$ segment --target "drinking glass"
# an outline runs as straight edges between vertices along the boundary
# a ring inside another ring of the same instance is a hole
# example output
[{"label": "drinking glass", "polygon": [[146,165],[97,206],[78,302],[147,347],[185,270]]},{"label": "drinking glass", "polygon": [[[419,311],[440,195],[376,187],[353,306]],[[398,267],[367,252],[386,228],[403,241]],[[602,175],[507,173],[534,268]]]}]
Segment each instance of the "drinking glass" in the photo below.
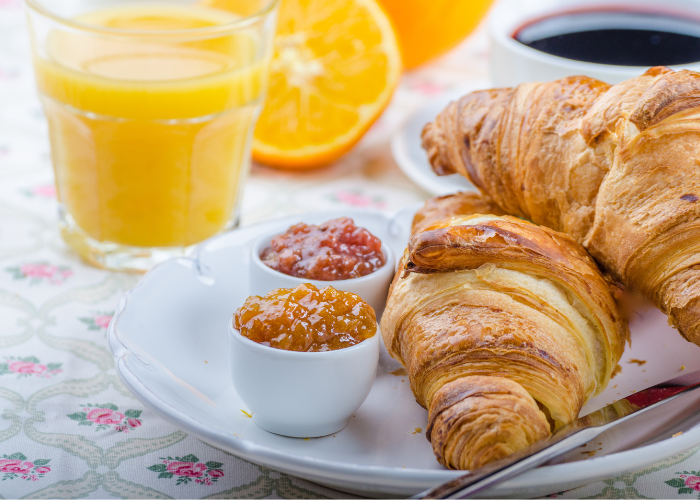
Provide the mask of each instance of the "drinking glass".
[{"label": "drinking glass", "polygon": [[106,269],[141,272],[172,256],[184,254],[190,246],[236,225],[242,190],[249,169],[251,134],[265,91],[274,35],[278,0],[43,0],[27,0],[36,82],[48,124],[59,205],[59,222],[62,238],[88,262]]}]

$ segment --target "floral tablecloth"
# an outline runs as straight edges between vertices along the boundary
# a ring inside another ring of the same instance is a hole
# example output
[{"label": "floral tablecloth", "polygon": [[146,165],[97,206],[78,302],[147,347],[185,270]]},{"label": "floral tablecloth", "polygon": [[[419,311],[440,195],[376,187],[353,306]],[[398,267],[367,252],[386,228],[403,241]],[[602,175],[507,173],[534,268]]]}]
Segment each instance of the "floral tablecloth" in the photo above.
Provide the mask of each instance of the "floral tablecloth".
[{"label": "floral tablecloth", "polygon": [[[187,435],[143,407],[119,382],[107,344],[106,329],[120,295],[136,283],[137,277],[101,271],[83,264],[60,239],[56,225],[56,204],[45,121],[35,95],[23,9],[19,0],[0,0],[0,416],[0,498],[215,498],[248,497],[316,498],[349,496],[238,458]],[[372,207],[390,212],[429,196],[400,173],[389,153],[388,138],[397,125],[426,98],[467,81],[487,79],[487,40],[482,30],[453,52],[431,65],[406,75],[391,106],[354,151],[332,167],[318,172],[288,174],[256,166],[245,192],[243,223],[248,224],[280,215],[341,206]],[[694,498],[700,490],[700,456],[695,449],[641,470],[564,493],[560,497],[623,498],[668,497]]]}]

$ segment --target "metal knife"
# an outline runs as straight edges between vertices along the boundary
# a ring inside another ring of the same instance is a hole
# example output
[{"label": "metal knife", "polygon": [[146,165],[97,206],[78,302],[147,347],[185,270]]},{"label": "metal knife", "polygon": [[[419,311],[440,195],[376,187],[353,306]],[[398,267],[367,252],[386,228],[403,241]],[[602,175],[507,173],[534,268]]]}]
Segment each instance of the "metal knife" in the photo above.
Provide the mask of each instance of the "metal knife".
[{"label": "metal knife", "polygon": [[700,387],[700,370],[675,378],[640,391],[578,419],[562,427],[551,436],[505,458],[492,463],[431,489],[425,491],[411,498],[471,498],[500,483],[585,444],[604,432],[617,425]]}]

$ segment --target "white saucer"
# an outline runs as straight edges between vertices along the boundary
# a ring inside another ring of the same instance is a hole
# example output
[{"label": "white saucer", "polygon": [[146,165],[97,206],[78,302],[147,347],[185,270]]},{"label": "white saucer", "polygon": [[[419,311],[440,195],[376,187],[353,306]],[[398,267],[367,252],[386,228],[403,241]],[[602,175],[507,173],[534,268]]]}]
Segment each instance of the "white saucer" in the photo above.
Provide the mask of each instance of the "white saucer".
[{"label": "white saucer", "polygon": [[[392,220],[377,212],[350,210],[305,214],[249,226],[215,237],[201,245],[195,258],[179,258],[165,262],[147,273],[138,285],[121,299],[116,316],[109,327],[109,340],[119,375],[131,392],[148,407],[194,436],[245,459],[341,490],[374,496],[409,496],[460,474],[440,467],[425,436],[427,412],[416,404],[399,364],[388,356],[382,345],[377,376],[370,395],[346,428],[335,435],[307,440],[279,436],[259,429],[242,410],[248,411],[234,391],[230,375],[226,345],[227,325],[232,313],[246,299],[250,243],[257,235],[301,221],[316,223],[343,215],[350,216],[401,255],[408,237],[411,217],[417,207],[407,208]],[[700,395],[681,397],[641,420],[635,419],[598,438],[582,452],[578,450],[561,459],[564,463],[537,468],[498,487],[491,493],[496,496],[534,497],[550,494],[649,465],[700,444],[700,426],[691,427],[700,419]],[[632,324],[633,346],[627,350],[621,362],[622,372],[615,377],[606,391],[583,408],[583,415],[640,389],[679,375],[682,364],[687,372],[700,369],[700,347],[688,343],[667,325],[665,316],[655,309],[642,313]],[[645,424],[665,430],[664,439],[649,444]],[[682,429],[683,435],[671,437]]]},{"label": "white saucer", "polygon": [[426,191],[434,195],[442,195],[460,191],[474,190],[473,185],[465,178],[458,174],[443,176],[437,176],[433,171],[428,161],[426,154],[421,145],[421,133],[426,124],[433,121],[436,117],[450,102],[458,99],[470,92],[491,87],[486,81],[479,81],[472,84],[451,89],[428,101],[413,114],[396,133],[391,140],[391,148],[394,159],[402,171],[415,183]]}]

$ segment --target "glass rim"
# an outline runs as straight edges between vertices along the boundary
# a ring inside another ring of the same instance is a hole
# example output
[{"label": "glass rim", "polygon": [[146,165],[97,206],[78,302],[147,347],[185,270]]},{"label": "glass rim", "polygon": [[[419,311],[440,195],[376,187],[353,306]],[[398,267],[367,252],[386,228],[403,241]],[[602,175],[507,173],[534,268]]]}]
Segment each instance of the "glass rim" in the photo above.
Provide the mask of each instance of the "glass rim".
[{"label": "glass rim", "polygon": [[218,34],[247,26],[257,20],[270,14],[281,0],[269,0],[265,6],[256,12],[250,15],[242,17],[232,22],[203,27],[172,30],[135,30],[120,28],[112,28],[80,22],[73,19],[63,17],[51,11],[39,3],[39,0],[26,0],[27,6],[34,11],[59,23],[77,30],[112,35],[153,36],[174,36]]}]

